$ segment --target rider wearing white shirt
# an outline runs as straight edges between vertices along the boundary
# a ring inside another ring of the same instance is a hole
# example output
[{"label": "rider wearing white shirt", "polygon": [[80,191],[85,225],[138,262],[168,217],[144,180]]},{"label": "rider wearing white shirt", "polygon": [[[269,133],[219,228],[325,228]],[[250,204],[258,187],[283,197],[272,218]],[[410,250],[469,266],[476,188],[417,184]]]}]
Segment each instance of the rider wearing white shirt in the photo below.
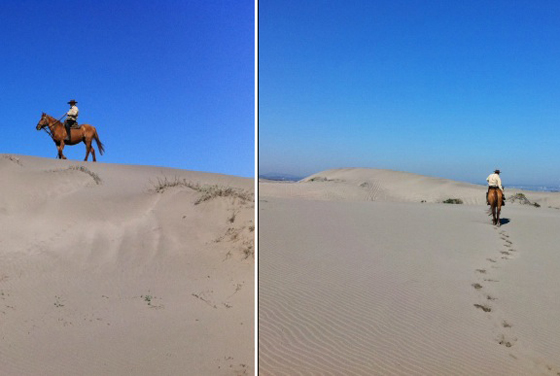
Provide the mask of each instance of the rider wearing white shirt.
[{"label": "rider wearing white shirt", "polygon": [[[487,177],[488,187],[489,185],[488,191],[489,191],[490,188],[499,188],[502,192],[503,201],[502,205],[505,205],[505,198],[504,189],[502,185],[501,179],[499,175],[500,174],[500,170],[495,170],[495,172]],[[490,205],[488,201],[488,192],[486,196],[487,200],[487,205]]]},{"label": "rider wearing white shirt", "polygon": [[70,141],[71,130],[70,130],[73,125],[77,124],[77,120],[79,113],[79,111],[76,105],[78,103],[73,99],[68,102],[69,105],[70,103],[70,109],[67,113],[66,115],[66,119],[64,125],[66,129],[67,133],[67,141]]}]

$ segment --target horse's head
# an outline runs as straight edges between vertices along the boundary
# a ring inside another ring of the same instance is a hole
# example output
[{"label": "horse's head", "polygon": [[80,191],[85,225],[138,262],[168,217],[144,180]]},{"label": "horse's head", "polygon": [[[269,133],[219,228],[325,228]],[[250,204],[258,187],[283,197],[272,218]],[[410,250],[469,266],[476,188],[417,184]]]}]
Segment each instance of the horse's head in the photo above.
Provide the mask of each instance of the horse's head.
[{"label": "horse's head", "polygon": [[42,116],[36,127],[37,130],[41,130],[44,127],[49,125],[47,115],[44,113],[42,113]]}]

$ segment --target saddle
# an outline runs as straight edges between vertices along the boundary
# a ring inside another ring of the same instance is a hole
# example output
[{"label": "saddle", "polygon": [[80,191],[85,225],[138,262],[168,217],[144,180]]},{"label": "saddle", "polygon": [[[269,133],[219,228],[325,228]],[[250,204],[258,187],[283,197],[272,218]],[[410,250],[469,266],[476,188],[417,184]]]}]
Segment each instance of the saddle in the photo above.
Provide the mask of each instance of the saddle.
[{"label": "saddle", "polygon": [[[76,121],[69,126],[70,132],[73,129],[79,129],[82,127]],[[71,141],[71,136],[67,131],[67,138],[66,136],[65,141]]]}]

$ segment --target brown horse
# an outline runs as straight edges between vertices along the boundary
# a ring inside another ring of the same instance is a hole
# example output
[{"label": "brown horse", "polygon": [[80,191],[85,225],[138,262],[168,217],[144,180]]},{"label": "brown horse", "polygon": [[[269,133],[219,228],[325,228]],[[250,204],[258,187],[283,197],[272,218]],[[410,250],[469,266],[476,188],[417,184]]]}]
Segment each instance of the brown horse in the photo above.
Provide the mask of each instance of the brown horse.
[{"label": "brown horse", "polygon": [[493,218],[493,224],[499,226],[500,226],[500,213],[502,205],[503,196],[502,192],[499,188],[491,187],[490,186],[488,194],[488,201],[490,204],[491,208],[489,211],[489,216],[491,214]]},{"label": "brown horse", "polygon": [[104,147],[99,138],[95,127],[88,124],[82,124],[78,129],[71,129],[70,133],[71,133],[70,141],[65,141],[67,137],[67,132],[65,126],[58,120],[47,114],[42,113],[42,116],[36,127],[39,130],[44,129],[51,137],[57,146],[59,159],[66,159],[62,152],[65,145],[75,145],[83,142],[86,146],[86,155],[84,161],[88,161],[87,160],[91,151],[93,162],[96,162],[96,158],[95,151],[92,145],[92,142],[95,138],[100,154],[103,155]]}]

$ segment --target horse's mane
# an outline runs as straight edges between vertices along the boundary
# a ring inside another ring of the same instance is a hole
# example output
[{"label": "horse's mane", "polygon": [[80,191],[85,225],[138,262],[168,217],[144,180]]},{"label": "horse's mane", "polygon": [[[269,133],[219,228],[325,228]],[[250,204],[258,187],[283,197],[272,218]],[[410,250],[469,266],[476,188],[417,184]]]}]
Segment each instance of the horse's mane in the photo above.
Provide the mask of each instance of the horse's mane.
[{"label": "horse's mane", "polygon": [[54,121],[55,125],[56,123],[60,123],[63,124],[58,120],[56,119],[52,116],[48,114],[44,113],[43,113],[48,119],[50,121]]}]

